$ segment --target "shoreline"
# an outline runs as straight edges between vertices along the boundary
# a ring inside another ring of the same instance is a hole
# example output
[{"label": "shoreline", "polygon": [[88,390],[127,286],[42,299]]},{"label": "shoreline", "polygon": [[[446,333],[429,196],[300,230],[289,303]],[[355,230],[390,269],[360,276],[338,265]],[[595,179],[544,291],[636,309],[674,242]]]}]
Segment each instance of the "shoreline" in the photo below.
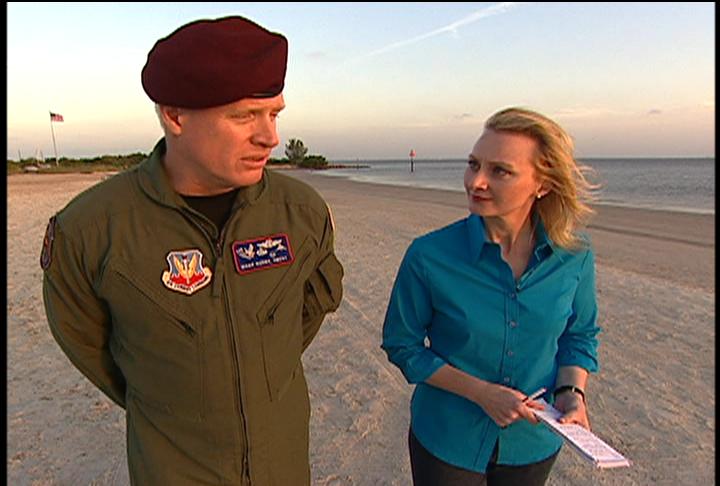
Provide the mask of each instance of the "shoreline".
[{"label": "shoreline", "polygon": [[[621,208],[638,209],[653,211],[659,211],[674,212],[686,214],[715,215],[715,209],[701,208],[693,208],[677,206],[661,206],[655,207],[636,204],[611,201],[595,201],[590,206],[609,206]],[[434,186],[422,186],[409,183],[402,183],[395,181],[366,181],[353,179],[352,175],[340,174],[336,175],[318,174],[324,177],[342,179],[352,182],[364,184],[413,188],[419,190],[429,190],[446,191],[450,193],[459,193],[464,195],[464,189],[452,189],[444,187]]]},{"label": "shoreline", "polygon": [[[684,286],[715,290],[715,219],[713,215],[609,205],[590,205],[597,212],[590,219],[586,229],[592,239],[598,263],[674,282]],[[462,192],[443,189],[434,189],[356,181],[341,177],[329,177],[309,172],[290,174],[314,187],[322,194],[326,192],[333,198],[355,193],[387,199],[389,208],[395,205],[424,203],[445,207],[455,219],[448,219],[446,224],[467,215],[466,195]]]}]

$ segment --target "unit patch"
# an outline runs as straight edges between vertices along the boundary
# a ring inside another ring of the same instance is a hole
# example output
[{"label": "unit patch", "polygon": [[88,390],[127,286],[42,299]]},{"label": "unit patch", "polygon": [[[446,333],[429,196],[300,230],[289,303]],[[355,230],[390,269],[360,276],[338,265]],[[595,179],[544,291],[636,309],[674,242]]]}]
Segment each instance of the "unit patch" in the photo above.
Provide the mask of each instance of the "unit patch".
[{"label": "unit patch", "polygon": [[234,262],[238,273],[243,274],[279,266],[288,265],[292,263],[294,258],[287,234],[275,234],[277,235],[266,236],[249,240],[239,241],[235,241],[232,246]]},{"label": "unit patch", "polygon": [[165,257],[169,266],[169,270],[162,273],[162,280],[166,287],[172,290],[189,295],[206,286],[211,281],[212,273],[209,267],[203,267],[203,256],[199,249],[191,249],[187,250],[178,250],[172,251]]},{"label": "unit patch", "polygon": [[46,231],[43,242],[43,246],[40,259],[40,265],[43,270],[47,270],[50,266],[52,259],[52,247],[54,239],[56,216],[51,217],[47,226]]}]

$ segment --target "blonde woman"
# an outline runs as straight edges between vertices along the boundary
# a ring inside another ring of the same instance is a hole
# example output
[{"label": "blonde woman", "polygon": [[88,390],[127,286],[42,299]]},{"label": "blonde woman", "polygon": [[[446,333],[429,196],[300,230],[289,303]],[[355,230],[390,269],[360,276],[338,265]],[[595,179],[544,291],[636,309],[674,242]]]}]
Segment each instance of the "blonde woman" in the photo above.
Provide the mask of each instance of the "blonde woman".
[{"label": "blonde woman", "polygon": [[544,387],[548,390],[543,396],[565,414],[563,420],[590,428],[585,395],[588,373],[597,371],[597,311],[593,253],[588,240],[576,231],[591,211],[584,201],[592,188],[574,158],[572,140],[558,124],[537,112],[513,107],[492,115],[470,153],[464,179],[470,216],[412,241],[398,271],[384,322],[382,347],[411,384],[417,384],[412,398],[409,443],[414,486],[544,484],[563,442],[538,421],[532,411],[543,406],[527,396]]}]

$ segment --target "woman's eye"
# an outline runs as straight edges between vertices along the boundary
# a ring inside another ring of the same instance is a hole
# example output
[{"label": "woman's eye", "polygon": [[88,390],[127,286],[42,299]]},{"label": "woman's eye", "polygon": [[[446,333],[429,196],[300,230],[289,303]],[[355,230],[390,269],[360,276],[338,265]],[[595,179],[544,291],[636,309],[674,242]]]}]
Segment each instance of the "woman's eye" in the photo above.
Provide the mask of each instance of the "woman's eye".
[{"label": "woman's eye", "polygon": [[502,176],[507,175],[509,175],[511,172],[501,167],[497,166],[494,168],[494,172],[498,175]]}]

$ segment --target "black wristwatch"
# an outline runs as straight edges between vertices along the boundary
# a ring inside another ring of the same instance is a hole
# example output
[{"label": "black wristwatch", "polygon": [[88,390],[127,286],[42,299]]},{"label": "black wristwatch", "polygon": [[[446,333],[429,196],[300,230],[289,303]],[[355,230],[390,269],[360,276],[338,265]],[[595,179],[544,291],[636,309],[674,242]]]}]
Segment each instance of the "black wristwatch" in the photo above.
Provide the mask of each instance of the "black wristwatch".
[{"label": "black wristwatch", "polygon": [[571,385],[565,385],[559,387],[555,389],[553,393],[553,397],[555,398],[561,393],[567,391],[571,391],[580,395],[585,404],[585,394],[583,390],[578,387]]}]

